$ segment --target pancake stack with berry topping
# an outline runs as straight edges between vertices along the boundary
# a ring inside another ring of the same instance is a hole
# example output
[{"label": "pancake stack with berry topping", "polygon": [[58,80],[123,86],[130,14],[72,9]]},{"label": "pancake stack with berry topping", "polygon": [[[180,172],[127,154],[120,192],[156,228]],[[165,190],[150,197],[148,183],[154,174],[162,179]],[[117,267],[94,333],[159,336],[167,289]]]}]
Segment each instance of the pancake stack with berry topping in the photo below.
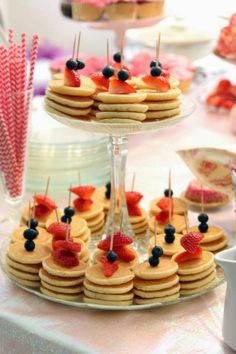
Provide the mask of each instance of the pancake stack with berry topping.
[{"label": "pancake stack with berry topping", "polygon": [[[171,190],[171,195],[174,205],[174,214],[180,215],[184,215],[188,210],[187,208],[187,204],[183,199],[176,197],[172,196],[174,195],[173,190]],[[159,206],[158,205],[158,204],[162,197],[158,197],[150,201],[150,212],[149,210],[150,216],[156,215],[159,212],[161,211]],[[165,198],[169,196],[169,190],[167,189],[165,189],[164,194]]]},{"label": "pancake stack with berry topping", "polygon": [[145,210],[138,205],[143,197],[141,193],[133,191],[127,191],[126,194],[127,209],[128,209],[129,218],[133,231],[136,236],[142,236],[146,234],[147,228],[148,227],[147,216]]}]

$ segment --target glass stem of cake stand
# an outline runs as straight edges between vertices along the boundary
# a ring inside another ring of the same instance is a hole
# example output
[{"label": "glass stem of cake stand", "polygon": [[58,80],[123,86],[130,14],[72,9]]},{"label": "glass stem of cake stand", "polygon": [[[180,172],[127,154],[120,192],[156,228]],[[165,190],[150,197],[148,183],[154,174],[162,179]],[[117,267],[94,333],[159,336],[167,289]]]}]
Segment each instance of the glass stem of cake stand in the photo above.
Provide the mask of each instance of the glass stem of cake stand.
[{"label": "glass stem of cake stand", "polygon": [[125,193],[125,172],[126,162],[128,151],[128,140],[127,136],[120,136],[110,135],[109,139],[108,148],[110,154],[111,162],[111,190],[110,207],[107,219],[106,228],[105,230],[106,234],[111,234],[111,232],[119,231],[121,226],[121,230],[133,237],[133,233],[129,219],[126,202]]}]

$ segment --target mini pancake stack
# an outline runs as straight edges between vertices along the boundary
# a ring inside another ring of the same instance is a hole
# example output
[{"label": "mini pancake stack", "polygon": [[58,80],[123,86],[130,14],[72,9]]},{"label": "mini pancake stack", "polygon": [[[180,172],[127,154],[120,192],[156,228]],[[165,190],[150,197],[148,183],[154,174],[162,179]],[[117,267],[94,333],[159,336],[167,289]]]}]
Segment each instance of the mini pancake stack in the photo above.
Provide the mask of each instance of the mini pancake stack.
[{"label": "mini pancake stack", "polygon": [[[162,248],[163,250],[164,256],[171,257],[176,253],[184,251],[183,247],[181,246],[180,241],[183,235],[182,234],[174,233],[174,235],[175,239],[173,243],[167,243],[165,240],[166,235],[164,234],[160,234],[157,236],[157,240],[156,245]],[[151,251],[152,249],[155,245],[155,237],[151,237],[149,241],[148,253],[151,254]]]},{"label": "mini pancake stack", "polygon": [[101,235],[103,228],[105,220],[105,215],[103,211],[103,205],[98,200],[94,200],[94,202],[89,210],[81,212],[76,211],[76,216],[77,216],[84,219],[87,223],[87,225],[91,232],[91,236],[93,237],[99,235]]},{"label": "mini pancake stack", "polygon": [[129,216],[129,218],[133,231],[136,236],[142,236],[146,234],[148,226],[148,223],[146,211],[142,208],[141,207],[142,215],[140,216]]},{"label": "mini pancake stack", "polygon": [[[175,197],[173,197],[174,209],[174,214],[180,215],[184,215],[188,210],[187,208],[187,204],[183,199]],[[158,202],[159,200],[160,202],[161,197],[153,199],[150,203],[150,210],[149,212],[150,216],[153,216],[160,212],[160,209],[157,204]]]},{"label": "mini pancake stack", "polygon": [[75,87],[65,86],[63,79],[49,81],[45,99],[45,106],[47,111],[55,114],[71,118],[84,119],[88,119],[92,104],[93,104],[93,100],[91,97],[95,90],[87,79],[81,77],[81,87]]},{"label": "mini pancake stack", "polygon": [[[36,239],[35,240],[35,244],[41,244],[50,246],[52,239],[52,237],[44,228],[38,227],[37,226],[37,230],[39,233]],[[11,235],[11,242],[21,242],[25,241],[23,237],[23,236],[24,231],[29,227],[25,226],[21,226],[15,229],[14,229]]]},{"label": "mini pancake stack", "polygon": [[133,268],[135,275],[134,283],[134,287],[133,291],[135,295],[134,299],[134,303],[141,305],[155,303],[159,302],[161,303],[166,302],[173,301],[179,298],[179,292],[180,288],[178,275],[176,275],[178,268],[177,263],[172,260],[168,257],[161,257],[158,266],[154,267],[150,266],[149,262],[147,261],[143,263],[135,265]]},{"label": "mini pancake stack", "polygon": [[61,265],[56,263],[51,255],[45,259],[42,264],[42,268],[40,269],[39,274],[41,280],[41,284],[40,289],[43,294],[56,298],[63,300],[74,301],[82,299],[83,293],[83,283],[86,266],[87,265],[80,260],[79,265],[73,267],[67,268]]},{"label": "mini pancake stack", "polygon": [[[211,252],[203,251],[202,253],[202,257],[199,259],[186,260],[186,261],[178,263],[179,267],[178,269],[178,273],[180,280],[180,293],[182,296],[195,294],[203,291],[215,285],[216,279],[216,274],[214,260],[214,256]],[[175,260],[178,255],[178,253],[171,258]]]},{"label": "mini pancake stack", "polygon": [[[203,250],[213,252],[211,253],[216,253],[221,251],[227,248],[227,238],[224,234],[224,230],[222,228],[215,226],[209,226],[207,232],[203,233],[204,237],[201,242],[201,246]],[[192,232],[198,232],[198,228],[197,226],[189,229],[191,233]]]},{"label": "mini pancake stack", "polygon": [[[138,254],[131,246],[125,246],[129,249],[131,249],[132,248],[132,251],[135,252],[135,259],[129,262],[125,262],[119,259],[118,260],[119,265],[122,265],[120,266],[132,269],[133,266],[139,262],[139,258]],[[94,252],[92,260],[94,264],[101,263],[102,259],[102,257],[106,255],[106,252],[99,249],[98,249]]]},{"label": "mini pancake stack", "polygon": [[133,287],[133,282],[134,274],[129,268],[120,266],[110,277],[106,277],[104,274],[103,268],[101,263],[98,263],[87,268],[85,273],[84,288],[84,302],[91,304],[107,305],[120,306],[127,306],[133,304],[133,295],[132,291]]},{"label": "mini pancake stack", "polygon": [[43,261],[50,253],[50,249],[46,246],[41,245],[43,244],[37,244],[33,252],[29,252],[25,250],[23,242],[16,242],[10,244],[7,252],[6,259],[6,271],[9,278],[14,281],[21,285],[27,286],[33,288],[40,288],[40,282],[39,271],[41,267]]},{"label": "mini pancake stack", "polygon": [[[177,234],[178,234],[182,233],[185,228],[186,228],[185,217],[181,215],[174,214],[171,219],[171,226],[172,224],[175,228]],[[149,221],[149,233],[150,237],[154,236],[154,230],[155,220],[155,216],[153,216]],[[167,222],[164,224],[158,223],[157,228],[157,232],[158,234],[162,234],[164,233],[164,229],[167,224]]]}]

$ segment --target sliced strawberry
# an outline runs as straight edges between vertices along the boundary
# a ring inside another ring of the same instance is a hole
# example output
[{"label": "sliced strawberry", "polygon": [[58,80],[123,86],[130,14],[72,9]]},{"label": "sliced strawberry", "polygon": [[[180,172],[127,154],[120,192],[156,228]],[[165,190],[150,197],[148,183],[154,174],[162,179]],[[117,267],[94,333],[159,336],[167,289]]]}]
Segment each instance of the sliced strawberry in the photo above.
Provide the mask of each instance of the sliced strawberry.
[{"label": "sliced strawberry", "polygon": [[164,78],[169,79],[170,78],[170,74],[168,70],[162,69],[161,76],[166,77]]},{"label": "sliced strawberry", "polygon": [[70,233],[70,225],[69,223],[67,227],[67,224],[62,222],[55,222],[51,224],[50,224],[48,228],[47,227],[47,232],[48,232],[54,236],[58,237],[62,237],[60,238],[63,239],[66,237],[66,231],[68,226],[69,235]]},{"label": "sliced strawberry", "polygon": [[96,188],[94,186],[90,185],[83,185],[85,186],[71,187],[69,190],[73,193],[75,194],[82,199],[90,199]]},{"label": "sliced strawberry", "polygon": [[130,262],[134,260],[136,256],[135,252],[131,247],[127,246],[121,246],[123,247],[116,248],[115,251],[117,254],[119,259],[125,262]]},{"label": "sliced strawberry", "polygon": [[127,207],[129,216],[142,216],[142,212],[141,208],[137,205],[133,205],[127,204]]},{"label": "sliced strawberry", "polygon": [[112,64],[112,66],[115,70],[115,74],[117,77],[118,71],[120,71],[122,69],[127,71],[129,74],[129,79],[131,79],[132,75],[131,77],[131,72],[129,68],[125,65],[124,64],[115,62],[116,63]]},{"label": "sliced strawberry", "polygon": [[[133,242],[132,238],[125,234],[121,232],[115,232],[113,236],[113,250],[124,245],[128,245],[132,243]],[[111,240],[111,236],[107,236],[104,240],[100,240],[97,247],[102,250],[105,251],[109,251],[110,247]]]},{"label": "sliced strawberry", "polygon": [[204,236],[202,233],[198,232],[191,232],[187,233],[182,237],[180,242],[183,248],[188,252],[192,254],[194,254],[197,249],[199,244],[203,238]]},{"label": "sliced strawberry", "polygon": [[149,86],[151,88],[153,88],[161,92],[165,92],[169,90],[171,87],[169,82],[167,78],[163,77],[164,76],[155,77],[148,75],[143,77],[142,78],[143,82]]},{"label": "sliced strawberry", "polygon": [[34,199],[37,205],[42,205],[46,207],[49,211],[51,211],[55,209],[56,209],[56,204],[48,197],[47,196],[38,194],[34,196]]},{"label": "sliced strawberry", "polygon": [[229,93],[231,91],[232,85],[230,81],[226,79],[221,79],[223,80],[220,80],[216,88],[216,92],[219,93],[224,93],[222,94]]},{"label": "sliced strawberry", "polygon": [[138,204],[143,197],[143,195],[141,193],[132,191],[129,191],[125,193],[126,195],[126,200],[127,204],[132,205]]},{"label": "sliced strawberry", "polygon": [[36,205],[35,208],[35,215],[36,219],[40,219],[42,217],[46,216],[50,214],[50,210],[48,210],[48,208],[43,205]]},{"label": "sliced strawberry", "polygon": [[73,252],[78,253],[81,251],[81,245],[80,243],[76,243],[71,240],[65,241],[67,240],[59,240],[54,242],[54,249],[61,249],[68,250]]},{"label": "sliced strawberry", "polygon": [[169,212],[167,211],[162,211],[158,213],[155,216],[156,221],[162,224],[166,224],[168,222],[169,216]]},{"label": "sliced strawberry", "polygon": [[71,70],[66,67],[64,70],[64,84],[65,86],[74,87],[80,87],[81,85],[80,77],[79,72],[80,71]]},{"label": "sliced strawberry", "polygon": [[172,213],[173,213],[174,205],[173,199],[168,197],[163,197],[156,203],[156,207],[157,206],[163,211],[168,211],[170,206]]},{"label": "sliced strawberry", "polygon": [[190,253],[186,251],[179,254],[175,257],[174,256],[174,260],[178,263],[182,263],[186,261],[197,259],[201,259],[202,255],[202,249],[199,247],[197,247],[195,252],[194,253]]},{"label": "sliced strawberry", "polygon": [[108,91],[109,83],[109,79],[103,76],[104,75],[100,72],[96,73],[95,73],[91,75],[91,79],[95,84],[97,88],[101,90]]},{"label": "sliced strawberry", "polygon": [[53,250],[52,254],[54,261],[60,265],[61,265],[67,268],[71,268],[76,266],[79,265],[79,260],[76,254],[73,252],[69,250],[65,249],[58,249],[54,251]]},{"label": "sliced strawberry", "polygon": [[88,211],[91,207],[93,203],[94,202],[90,199],[86,199],[76,198],[73,202],[73,204],[76,210],[77,211],[81,212]]},{"label": "sliced strawberry", "polygon": [[109,262],[106,256],[104,256],[101,258],[102,266],[103,264],[104,275],[107,277],[111,277],[115,271],[119,268],[118,262],[117,261],[113,262]]},{"label": "sliced strawberry", "polygon": [[126,82],[119,80],[115,78],[111,78],[109,84],[109,93],[114,94],[128,94],[136,92],[136,89],[130,85]]}]

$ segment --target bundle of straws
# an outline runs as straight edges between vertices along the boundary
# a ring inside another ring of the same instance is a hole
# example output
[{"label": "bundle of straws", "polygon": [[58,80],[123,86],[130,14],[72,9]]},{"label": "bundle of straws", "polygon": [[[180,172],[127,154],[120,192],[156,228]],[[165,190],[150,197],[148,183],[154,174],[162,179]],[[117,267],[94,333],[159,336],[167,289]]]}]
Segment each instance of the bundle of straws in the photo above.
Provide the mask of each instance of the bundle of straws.
[{"label": "bundle of straws", "polygon": [[29,62],[27,59],[27,37],[25,33],[22,34],[20,43],[15,43],[14,38],[14,32],[10,29],[8,35],[8,47],[0,45],[0,168],[5,183],[5,187],[10,197],[14,198],[22,195],[23,182],[25,165],[28,126],[31,107],[31,102],[33,87],[33,81],[38,49],[38,36],[34,35],[31,40],[30,55]]}]

